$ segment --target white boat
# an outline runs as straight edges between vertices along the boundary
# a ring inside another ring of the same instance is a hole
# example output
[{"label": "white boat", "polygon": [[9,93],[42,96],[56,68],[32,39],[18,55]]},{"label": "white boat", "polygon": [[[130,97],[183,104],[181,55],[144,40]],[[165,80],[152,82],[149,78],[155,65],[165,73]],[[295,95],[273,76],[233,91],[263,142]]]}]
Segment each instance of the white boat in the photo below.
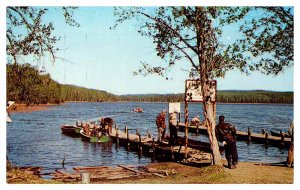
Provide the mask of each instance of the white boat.
[{"label": "white boat", "polygon": [[8,111],[8,109],[16,102],[12,101],[8,101],[7,105],[6,114],[7,112],[6,116],[7,114],[6,121],[7,123],[11,123],[12,121],[11,117],[10,119],[10,115]]}]

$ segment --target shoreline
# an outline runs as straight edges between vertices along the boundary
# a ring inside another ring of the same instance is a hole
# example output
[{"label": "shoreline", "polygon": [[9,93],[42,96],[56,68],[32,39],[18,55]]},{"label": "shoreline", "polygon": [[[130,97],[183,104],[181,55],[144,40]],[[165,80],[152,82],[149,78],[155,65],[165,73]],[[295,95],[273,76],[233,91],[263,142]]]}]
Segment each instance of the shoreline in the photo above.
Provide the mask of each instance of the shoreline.
[{"label": "shoreline", "polygon": [[[66,102],[58,104],[53,103],[41,104],[37,104],[29,105],[16,103],[7,110],[11,113],[23,113],[37,111],[41,111],[49,109],[53,106],[58,106],[62,105],[66,103],[131,103],[129,102],[136,103],[145,103],[149,104],[156,103],[174,103],[172,102],[157,102],[137,101],[115,101],[99,102],[79,101],[66,101]],[[229,103],[217,102],[217,104],[223,104],[242,105],[278,105],[295,105],[292,103]],[[201,104],[201,102],[189,102],[189,104]],[[183,104],[185,103],[183,102],[178,102]]]},{"label": "shoreline", "polygon": [[[196,167],[174,162],[159,162],[157,163],[150,163],[144,166],[150,171],[164,171],[164,173],[169,173],[169,175],[165,175],[165,177],[150,176],[142,178],[131,177],[115,180],[93,180],[90,184],[294,184],[295,181],[294,176],[294,168],[284,167],[286,166],[266,165],[262,163],[252,162],[239,162],[237,169],[229,169],[226,167],[215,166],[213,165],[205,167]],[[69,181],[60,181],[49,179],[40,178],[35,175],[29,175],[23,172],[15,172],[13,168],[6,171],[6,179],[8,184],[24,183],[29,184],[51,184],[55,183],[66,184],[80,184],[81,180],[71,182]],[[222,158],[222,162],[226,165],[226,161]],[[18,176],[14,175],[17,173]]]},{"label": "shoreline", "polygon": [[36,111],[41,111],[49,109],[53,106],[58,106],[63,104],[46,103],[48,104],[39,104],[29,105],[16,103],[13,105],[8,109],[9,113],[24,113]]}]

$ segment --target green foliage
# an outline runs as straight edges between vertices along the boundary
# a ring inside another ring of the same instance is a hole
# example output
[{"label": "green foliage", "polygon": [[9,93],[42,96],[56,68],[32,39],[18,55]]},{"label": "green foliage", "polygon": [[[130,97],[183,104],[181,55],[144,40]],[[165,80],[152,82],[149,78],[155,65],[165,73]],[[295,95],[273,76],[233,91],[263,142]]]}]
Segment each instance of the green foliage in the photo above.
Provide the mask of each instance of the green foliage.
[{"label": "green foliage", "polygon": [[[7,100],[13,100],[22,103],[32,104],[47,103],[58,103],[68,101],[81,101],[96,102],[119,101],[131,101],[154,102],[184,102],[184,94],[164,94],[128,95],[117,96],[100,90],[89,89],[72,85],[62,85],[51,79],[49,74],[40,74],[38,70],[28,64],[20,65],[13,65],[7,64]],[[293,103],[293,92],[282,92],[260,91],[218,91],[217,96],[217,101],[224,103]]]},{"label": "green foliage", "polygon": [[[22,6],[24,7],[16,7],[10,6],[6,8],[6,20],[7,22],[6,35],[8,62],[16,64],[20,63],[20,60],[16,60],[20,57],[24,56],[31,55],[36,58],[39,58],[43,56],[48,52],[54,62],[56,58],[56,53],[59,49],[55,46],[60,37],[52,34],[55,29],[54,24],[51,22],[45,23],[44,19],[45,15],[49,10],[48,8],[30,7]],[[62,7],[61,11],[66,23],[71,26],[80,26],[73,18],[73,12],[76,7]]]},{"label": "green foliage", "polygon": [[227,51],[228,55],[232,55],[234,61],[242,63],[243,60],[245,64],[240,64],[239,69],[244,72],[250,72],[248,71],[258,70],[265,74],[277,74],[281,72],[286,68],[294,64],[294,17],[293,8],[289,7],[228,7],[222,12],[224,17],[220,17],[220,25],[237,24],[242,35],[230,46],[228,46]]},{"label": "green foliage", "polygon": [[[283,92],[265,91],[261,91],[257,90],[259,91],[218,91],[217,96],[217,102],[224,103],[289,103],[287,104],[293,103],[293,92]],[[146,95],[131,95],[119,96],[118,99],[120,101],[135,101],[156,102],[184,102],[184,94],[167,94],[163,95],[155,94],[150,94]]]},{"label": "green foliage", "polygon": [[33,104],[48,103],[59,103],[67,101],[91,101],[95,102],[100,101],[116,101],[116,96],[112,94],[97,90],[89,89],[84,88],[70,85],[62,85],[51,79],[49,74],[40,74],[37,69],[33,67],[28,64],[20,65],[12,64],[14,65],[8,64],[7,67],[7,100],[13,100],[19,103]]},{"label": "green foliage", "polygon": [[[137,32],[153,40],[157,54],[164,62],[157,66],[148,63],[142,62],[142,68],[134,73],[143,75],[152,74],[158,74],[165,77],[167,72],[176,63],[181,64],[185,61],[190,64],[191,71],[190,73],[191,77],[199,77],[205,81],[209,78],[224,77],[227,71],[237,68],[242,72],[248,73],[251,71],[258,70],[265,74],[277,74],[293,64],[294,48],[294,17],[293,8],[289,7],[155,7],[149,8],[139,7],[115,8],[116,25],[135,18],[138,23]],[[224,26],[234,28],[240,33],[234,42],[226,44],[219,40],[223,32]]]}]

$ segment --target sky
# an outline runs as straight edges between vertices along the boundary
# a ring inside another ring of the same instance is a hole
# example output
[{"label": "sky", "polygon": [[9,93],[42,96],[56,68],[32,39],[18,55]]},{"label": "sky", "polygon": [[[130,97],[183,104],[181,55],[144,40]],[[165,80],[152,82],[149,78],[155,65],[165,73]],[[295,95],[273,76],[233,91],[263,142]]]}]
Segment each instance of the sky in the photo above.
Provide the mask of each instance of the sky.
[{"label": "sky", "polygon": [[[74,18],[81,26],[78,28],[69,26],[65,24],[63,18],[59,9],[51,9],[44,19],[53,22],[55,27],[55,35],[61,36],[61,41],[56,45],[62,50],[56,55],[66,60],[57,59],[53,64],[48,56],[36,61],[28,60],[41,69],[43,69],[50,74],[52,78],[62,84],[71,84],[106,91],[118,95],[156,93],[160,94],[171,93],[183,93],[185,80],[188,79],[188,70],[190,66],[188,61],[182,61],[171,70],[169,80],[156,75],[140,76],[133,76],[133,72],[138,70],[141,66],[141,62],[146,62],[152,65],[167,64],[157,56],[155,51],[155,47],[150,38],[140,36],[137,31],[137,23],[133,21],[127,21],[121,24],[115,29],[110,29],[115,23],[115,18],[113,14],[113,7],[106,7],[84,6],[76,10]],[[266,76],[257,72],[252,73],[247,76],[236,70],[230,71],[226,74],[225,78],[217,79],[218,85],[218,90],[253,90],[294,91],[293,75],[293,67],[291,67],[277,76]],[[237,33],[229,28],[224,31],[224,40],[233,40]]]}]

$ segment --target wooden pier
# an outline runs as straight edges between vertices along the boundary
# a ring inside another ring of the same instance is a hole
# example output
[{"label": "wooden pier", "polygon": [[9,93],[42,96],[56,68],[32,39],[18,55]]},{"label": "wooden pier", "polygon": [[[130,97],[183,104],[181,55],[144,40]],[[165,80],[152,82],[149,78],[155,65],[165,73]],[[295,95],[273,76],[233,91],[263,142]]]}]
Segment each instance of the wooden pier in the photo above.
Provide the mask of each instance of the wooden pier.
[{"label": "wooden pier", "polygon": [[184,142],[183,138],[179,138],[180,144],[181,145],[171,146],[167,142],[163,141],[159,143],[155,138],[151,138],[144,136],[140,135],[137,130],[135,134],[129,133],[129,128],[125,127],[124,131],[120,130],[116,127],[110,129],[109,134],[110,136],[117,145],[125,146],[129,149],[134,149],[141,152],[146,151],[146,152],[162,156],[163,155],[172,159],[179,160],[185,160],[186,162],[198,164],[212,164],[212,156],[209,143],[202,142],[198,141],[195,142],[191,141],[187,148],[187,153],[185,156],[186,150],[185,152],[185,147],[183,143]]},{"label": "wooden pier", "polygon": [[[291,138],[285,137],[283,133],[282,133],[281,137],[273,136],[272,136],[268,133],[263,134],[251,133],[250,129],[249,128],[247,132],[239,131],[237,130],[236,134],[237,140],[251,142],[269,145],[281,147],[287,147],[289,146],[291,142]],[[189,132],[199,134],[203,134],[207,135],[207,128],[201,125],[197,126],[199,127],[195,126],[189,125],[188,130]],[[179,123],[178,126],[180,131],[184,131],[185,129],[185,124],[183,123]]]}]

